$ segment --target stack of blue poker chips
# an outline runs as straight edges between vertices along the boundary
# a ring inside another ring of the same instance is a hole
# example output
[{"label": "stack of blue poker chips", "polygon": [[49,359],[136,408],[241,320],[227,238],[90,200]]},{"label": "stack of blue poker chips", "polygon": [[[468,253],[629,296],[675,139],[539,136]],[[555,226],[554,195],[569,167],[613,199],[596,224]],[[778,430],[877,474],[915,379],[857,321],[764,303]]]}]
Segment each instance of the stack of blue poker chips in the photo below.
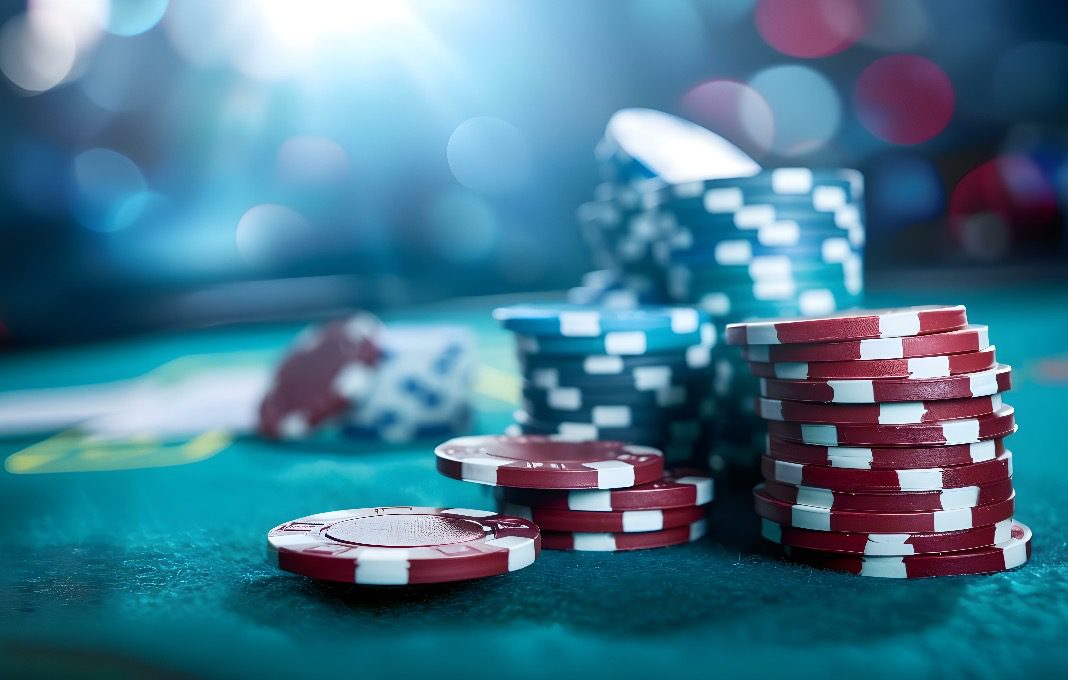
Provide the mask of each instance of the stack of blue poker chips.
[{"label": "stack of blue poker chips", "polygon": [[514,430],[525,434],[558,435],[569,438],[615,440],[656,447],[664,452],[671,464],[703,463],[711,450],[716,402],[713,395],[712,352],[716,342],[716,331],[705,314],[691,307],[645,306],[631,310],[561,303],[502,307],[493,313],[503,327],[515,333],[522,380],[520,408],[516,413]]},{"label": "stack of blue poker chips", "polygon": [[[742,178],[708,180],[664,187],[646,196],[645,203],[669,236],[659,243],[656,259],[666,268],[666,284],[670,298],[677,303],[693,304],[704,311],[720,326],[749,319],[820,315],[863,305],[863,178],[856,170],[844,169],[781,168]],[[721,422],[718,466],[752,459],[752,450],[760,446],[763,430],[753,408],[759,385],[737,353],[724,350],[715,355],[715,385]]]},{"label": "stack of blue poker chips", "polygon": [[[594,200],[579,207],[578,219],[599,270],[568,294],[573,302],[634,309],[649,304],[693,305],[706,313],[718,329],[740,320],[821,314],[862,305],[864,230],[862,176],[856,170],[793,168],[767,170],[727,140],[704,128],[662,112],[628,108],[613,115],[595,152],[602,183],[596,188]],[[738,466],[755,469],[763,442],[764,425],[752,409],[758,386],[737,354],[720,344],[712,353],[717,447],[712,462],[713,469]]]}]

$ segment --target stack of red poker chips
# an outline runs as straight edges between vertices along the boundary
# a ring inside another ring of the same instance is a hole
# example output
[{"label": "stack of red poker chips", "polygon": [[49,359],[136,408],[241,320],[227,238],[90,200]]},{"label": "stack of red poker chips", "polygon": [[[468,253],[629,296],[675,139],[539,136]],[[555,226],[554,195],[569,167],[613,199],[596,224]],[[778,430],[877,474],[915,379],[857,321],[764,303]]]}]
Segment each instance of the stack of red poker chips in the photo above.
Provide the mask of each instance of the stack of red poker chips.
[{"label": "stack of red poker chips", "polygon": [[533,521],[542,531],[542,548],[587,551],[620,551],[672,546],[695,541],[706,533],[705,507],[712,499],[712,480],[702,474],[684,470],[664,471],[662,453],[654,448],[613,441],[578,441],[549,436],[499,436],[458,437],[435,448],[438,472],[455,479],[498,487],[499,512]]},{"label": "stack of red poker chips", "polygon": [[1031,531],[1013,518],[1012,454],[1003,441],[1016,430],[1014,409],[1002,402],[1002,393],[1011,388],[1011,367],[998,364],[985,326],[969,325],[964,306],[930,306],[898,309],[862,310],[823,317],[757,321],[729,325],[726,332],[727,342],[739,346],[761,384],[756,410],[768,423],[767,447],[760,466],[766,481],[754,488],[755,508],[762,519],[764,538],[783,545],[787,556],[799,562],[867,576],[909,578],[1004,571],[1024,564],[1030,556]]}]

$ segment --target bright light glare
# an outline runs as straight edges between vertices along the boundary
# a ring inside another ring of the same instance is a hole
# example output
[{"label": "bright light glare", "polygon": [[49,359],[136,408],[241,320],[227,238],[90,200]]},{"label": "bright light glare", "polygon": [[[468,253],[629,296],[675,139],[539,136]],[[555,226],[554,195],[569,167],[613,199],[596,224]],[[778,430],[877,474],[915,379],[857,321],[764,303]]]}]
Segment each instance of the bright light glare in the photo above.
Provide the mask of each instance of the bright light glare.
[{"label": "bright light glare", "polygon": [[295,47],[310,48],[325,38],[349,36],[379,29],[385,26],[404,23],[411,19],[411,12],[401,0],[312,0],[308,2],[295,2],[291,0],[257,0],[258,7],[270,31],[286,44]]}]

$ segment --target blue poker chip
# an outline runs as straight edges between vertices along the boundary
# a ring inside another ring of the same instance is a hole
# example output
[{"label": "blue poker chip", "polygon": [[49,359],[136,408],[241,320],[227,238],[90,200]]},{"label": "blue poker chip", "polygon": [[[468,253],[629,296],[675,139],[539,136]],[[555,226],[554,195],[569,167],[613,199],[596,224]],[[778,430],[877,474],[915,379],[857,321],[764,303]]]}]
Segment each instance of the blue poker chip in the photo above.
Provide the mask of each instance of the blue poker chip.
[{"label": "blue poker chip", "polygon": [[534,420],[548,423],[569,422],[589,423],[601,427],[661,427],[668,422],[689,419],[706,419],[712,417],[715,411],[715,403],[709,390],[708,396],[673,407],[650,407],[646,405],[623,404],[593,405],[578,409],[553,409],[545,401],[528,398],[522,400],[522,410]]},{"label": "blue poker chip", "polygon": [[677,332],[669,327],[645,330],[608,331],[598,336],[536,336],[517,334],[516,339],[520,352],[530,355],[555,355],[568,356],[601,355],[636,356],[684,352],[689,347],[700,345],[712,345],[715,341],[715,330],[711,323],[703,322],[693,332]]},{"label": "blue poker chip", "polygon": [[516,305],[494,309],[493,315],[506,329],[528,336],[546,336],[570,338],[599,338],[610,332],[646,331],[652,336],[656,334],[669,334],[695,337],[699,333],[701,325],[708,322],[705,315],[692,307],[648,306],[635,309],[619,309],[587,306],[564,303],[543,303],[534,305]]},{"label": "blue poker chip", "polygon": [[525,383],[521,390],[522,397],[556,410],[575,410],[586,409],[601,405],[628,405],[652,408],[675,408],[699,401],[709,394],[713,388],[713,380],[710,374],[691,381],[646,390],[642,390],[621,386],[610,390],[585,387],[561,386],[549,388],[540,387],[530,383]]},{"label": "blue poker chip", "polygon": [[665,264],[672,263],[686,264],[701,263],[720,265],[747,266],[759,258],[772,257],[788,257],[793,264],[809,262],[819,264],[840,264],[859,255],[863,250],[852,245],[846,235],[838,234],[793,245],[764,245],[745,238],[718,238],[714,240],[706,240],[691,237],[682,231],[664,251],[662,259]]},{"label": "blue poker chip", "polygon": [[810,202],[815,209],[833,210],[835,206],[859,202],[863,196],[863,177],[857,170],[842,168],[820,169],[804,168],[778,168],[746,177],[720,178],[673,184],[645,195],[644,202],[647,207],[669,205],[674,206],[690,204],[700,205],[710,212],[730,212],[758,202],[789,201]]},{"label": "blue poker chip", "polygon": [[702,373],[708,369],[712,360],[712,348],[716,345],[714,336],[711,343],[690,346],[685,351],[674,354],[634,356],[587,355],[565,356],[530,354],[520,351],[518,357],[520,368],[527,377],[535,382],[540,382],[537,378],[539,372],[548,371],[571,380],[614,382],[633,382],[637,384],[651,384],[655,386],[674,375],[683,375],[693,373]]},{"label": "blue poker chip", "polygon": [[523,434],[546,435],[553,435],[580,440],[602,440],[628,442],[660,448],[668,444],[691,444],[705,440],[710,436],[709,426],[704,422],[697,420],[679,420],[656,426],[623,428],[619,427],[601,427],[590,423],[576,422],[561,422],[553,423],[536,420],[519,410],[515,415],[516,423]]}]

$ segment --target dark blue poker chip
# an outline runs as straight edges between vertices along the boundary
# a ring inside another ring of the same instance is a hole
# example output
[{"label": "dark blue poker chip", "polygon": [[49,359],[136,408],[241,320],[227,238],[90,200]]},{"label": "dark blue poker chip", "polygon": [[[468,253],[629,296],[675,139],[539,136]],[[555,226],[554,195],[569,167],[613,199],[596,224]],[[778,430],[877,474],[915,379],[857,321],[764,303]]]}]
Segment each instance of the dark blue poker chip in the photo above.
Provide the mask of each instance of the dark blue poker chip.
[{"label": "dark blue poker chip", "polygon": [[679,306],[646,306],[635,309],[619,309],[562,303],[542,303],[514,305],[495,309],[492,316],[505,328],[518,334],[541,337],[595,339],[612,332],[643,331],[653,340],[663,336],[679,335],[698,341],[702,323],[707,323],[707,317],[693,307]]}]

